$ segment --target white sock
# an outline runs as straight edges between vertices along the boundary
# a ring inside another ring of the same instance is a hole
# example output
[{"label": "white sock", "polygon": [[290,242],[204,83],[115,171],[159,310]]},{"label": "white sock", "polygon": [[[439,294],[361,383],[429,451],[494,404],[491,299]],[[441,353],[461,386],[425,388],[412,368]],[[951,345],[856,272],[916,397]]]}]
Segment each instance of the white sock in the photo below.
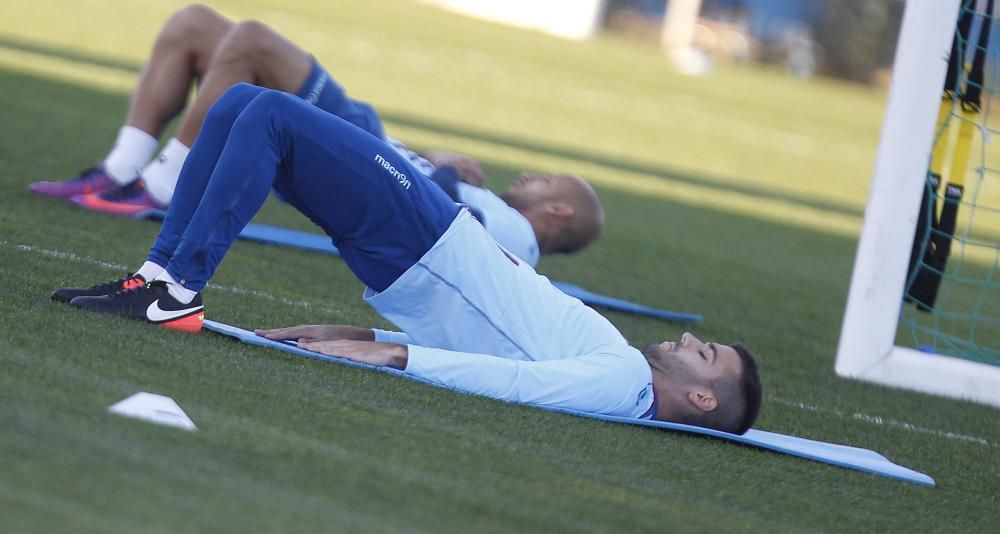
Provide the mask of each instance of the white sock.
[{"label": "white sock", "polygon": [[147,191],[154,200],[160,204],[165,206],[170,203],[182,168],[190,149],[175,138],[171,138],[159,156],[149,162],[141,172],[141,176],[144,182]]},{"label": "white sock", "polygon": [[114,145],[103,163],[104,169],[111,178],[120,185],[124,185],[132,181],[138,176],[142,166],[146,164],[154,153],[158,145],[157,140],[149,134],[137,128],[129,126],[123,126],[120,130]]},{"label": "white sock", "polygon": [[164,270],[162,273],[155,277],[155,280],[167,282],[168,293],[182,304],[189,304],[197,294],[197,292],[188,289],[179,284],[169,273]]},{"label": "white sock", "polygon": [[142,276],[145,281],[150,281],[165,271],[163,267],[147,260],[142,265],[135,273],[135,275]]}]

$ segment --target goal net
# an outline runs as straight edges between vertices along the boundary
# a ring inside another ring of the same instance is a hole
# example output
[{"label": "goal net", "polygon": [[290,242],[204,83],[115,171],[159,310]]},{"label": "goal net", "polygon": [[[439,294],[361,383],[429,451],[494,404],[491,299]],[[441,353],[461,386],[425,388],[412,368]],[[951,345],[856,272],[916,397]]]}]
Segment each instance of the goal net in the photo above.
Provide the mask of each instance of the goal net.
[{"label": "goal net", "polygon": [[1000,107],[992,104],[1000,86],[1000,28],[994,15],[993,0],[909,0],[906,6],[872,186],[854,268],[835,369],[840,375],[1000,406],[1000,145],[994,146],[991,138],[1000,132]]}]

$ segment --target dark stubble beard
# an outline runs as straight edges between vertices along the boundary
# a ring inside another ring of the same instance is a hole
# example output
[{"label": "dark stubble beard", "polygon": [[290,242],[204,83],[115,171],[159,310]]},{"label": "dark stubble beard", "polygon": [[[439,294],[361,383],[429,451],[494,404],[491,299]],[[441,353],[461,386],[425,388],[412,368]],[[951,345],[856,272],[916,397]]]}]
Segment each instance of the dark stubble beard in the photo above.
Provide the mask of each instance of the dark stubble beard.
[{"label": "dark stubble beard", "polygon": [[678,358],[672,353],[665,350],[657,344],[649,344],[642,350],[643,354],[652,368],[666,376],[671,384],[696,384],[702,382],[695,375],[688,365]]}]

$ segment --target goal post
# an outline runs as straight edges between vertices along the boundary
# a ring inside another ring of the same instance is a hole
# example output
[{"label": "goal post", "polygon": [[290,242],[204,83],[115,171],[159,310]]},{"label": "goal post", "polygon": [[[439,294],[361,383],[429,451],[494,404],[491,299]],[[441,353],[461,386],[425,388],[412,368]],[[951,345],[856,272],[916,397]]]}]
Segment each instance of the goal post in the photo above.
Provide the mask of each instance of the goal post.
[{"label": "goal post", "polygon": [[896,345],[897,331],[906,283],[909,260],[936,133],[936,125],[948,61],[962,0],[908,0],[904,12],[885,117],[880,137],[873,179],[853,271],[835,365],[836,373],[841,376],[1000,406],[1000,367],[940,354],[932,354]]}]

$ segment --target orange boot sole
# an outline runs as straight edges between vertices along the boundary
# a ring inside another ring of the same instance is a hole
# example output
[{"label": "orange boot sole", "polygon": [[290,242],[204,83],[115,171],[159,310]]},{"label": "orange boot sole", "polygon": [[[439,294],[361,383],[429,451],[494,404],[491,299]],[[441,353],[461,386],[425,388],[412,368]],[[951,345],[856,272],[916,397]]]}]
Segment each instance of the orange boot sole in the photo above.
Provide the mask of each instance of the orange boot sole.
[{"label": "orange boot sole", "polygon": [[163,327],[192,333],[201,332],[204,318],[204,312],[201,311],[181,318],[159,324]]}]

